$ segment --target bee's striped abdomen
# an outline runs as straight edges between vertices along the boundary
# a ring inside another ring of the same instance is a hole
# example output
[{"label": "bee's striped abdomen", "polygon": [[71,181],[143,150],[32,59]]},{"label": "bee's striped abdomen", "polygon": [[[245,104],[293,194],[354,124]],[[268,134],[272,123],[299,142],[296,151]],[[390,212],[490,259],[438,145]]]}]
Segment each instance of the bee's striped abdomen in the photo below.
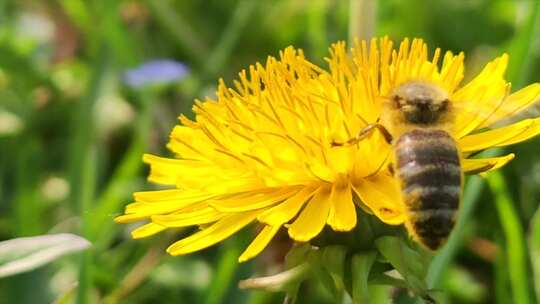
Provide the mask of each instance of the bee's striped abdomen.
[{"label": "bee's striped abdomen", "polygon": [[415,130],[405,133],[398,139],[395,145],[396,157],[396,171],[401,182],[401,190],[403,199],[409,215],[406,225],[408,230],[424,245],[433,250],[438,249],[446,240],[454,225],[461,194],[461,174],[459,154],[455,142],[449,134],[441,130]]}]

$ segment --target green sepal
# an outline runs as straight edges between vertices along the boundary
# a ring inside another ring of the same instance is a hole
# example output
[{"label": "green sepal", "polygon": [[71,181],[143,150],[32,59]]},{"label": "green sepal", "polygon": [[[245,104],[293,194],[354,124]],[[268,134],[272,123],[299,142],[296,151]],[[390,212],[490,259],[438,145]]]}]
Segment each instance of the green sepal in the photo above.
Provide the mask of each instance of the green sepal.
[{"label": "green sepal", "polygon": [[356,254],[352,257],[351,261],[352,279],[352,297],[353,303],[357,304],[366,303],[370,303],[369,290],[369,286],[370,272],[376,257],[377,253],[373,251],[371,252]]},{"label": "green sepal", "polygon": [[345,262],[347,250],[344,246],[333,245],[321,249],[321,256],[322,254],[321,262],[323,267],[329,274],[332,280],[334,285],[337,298],[341,298],[344,293],[345,287],[344,276]]},{"label": "green sepal", "polygon": [[289,251],[286,255],[285,260],[285,269],[289,269],[304,263],[306,262],[308,257],[313,250],[313,246],[307,243],[303,243],[301,244],[295,244]]},{"label": "green sepal", "polygon": [[296,303],[297,296],[300,288],[300,286],[307,275],[307,273],[311,271],[309,263],[306,263],[313,250],[313,246],[307,243],[302,244],[295,244],[287,254],[285,258],[285,263],[286,269],[291,269],[295,267],[305,267],[305,275],[298,277],[298,280],[292,281],[287,284],[285,291],[286,291],[286,295],[284,300],[284,304],[292,304]]}]

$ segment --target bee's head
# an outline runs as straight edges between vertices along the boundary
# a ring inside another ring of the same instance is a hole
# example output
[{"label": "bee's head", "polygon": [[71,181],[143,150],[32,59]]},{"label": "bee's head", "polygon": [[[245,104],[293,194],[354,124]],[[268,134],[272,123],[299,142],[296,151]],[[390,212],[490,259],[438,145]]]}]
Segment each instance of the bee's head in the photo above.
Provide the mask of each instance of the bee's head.
[{"label": "bee's head", "polygon": [[403,114],[403,118],[409,123],[427,125],[438,123],[442,118],[442,116],[448,112],[450,104],[447,92],[443,89],[435,85],[430,83],[414,81],[415,82],[407,82],[397,87],[392,93],[390,97],[392,106]]}]

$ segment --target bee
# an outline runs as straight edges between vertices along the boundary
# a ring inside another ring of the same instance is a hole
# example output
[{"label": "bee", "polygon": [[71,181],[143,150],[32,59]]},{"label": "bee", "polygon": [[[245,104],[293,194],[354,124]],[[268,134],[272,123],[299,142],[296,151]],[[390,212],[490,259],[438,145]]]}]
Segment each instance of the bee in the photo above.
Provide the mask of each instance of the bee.
[{"label": "bee", "polygon": [[445,243],[455,224],[461,198],[463,179],[458,146],[451,134],[454,121],[454,109],[447,92],[436,84],[420,81],[408,81],[395,88],[382,102],[382,110],[380,119],[377,123],[369,125],[360,131],[357,136],[342,144],[332,143],[336,146],[356,143],[377,129],[393,147],[393,156],[390,166],[391,170],[399,182],[402,200],[406,208],[407,216],[405,227],[413,239],[431,250],[437,250]]}]

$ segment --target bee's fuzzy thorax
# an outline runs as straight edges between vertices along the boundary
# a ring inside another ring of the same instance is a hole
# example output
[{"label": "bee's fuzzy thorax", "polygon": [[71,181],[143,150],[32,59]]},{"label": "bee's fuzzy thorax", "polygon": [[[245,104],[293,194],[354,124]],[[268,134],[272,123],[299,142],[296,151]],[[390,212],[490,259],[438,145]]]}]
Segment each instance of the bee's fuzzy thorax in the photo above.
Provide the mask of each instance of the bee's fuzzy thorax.
[{"label": "bee's fuzzy thorax", "polygon": [[448,93],[442,88],[434,84],[423,81],[410,81],[402,84],[392,91],[388,96],[381,98],[380,102],[381,106],[381,111],[380,122],[395,138],[399,138],[402,134],[419,128],[437,130],[444,130],[451,134],[454,133],[453,127],[455,119],[455,108]]}]

